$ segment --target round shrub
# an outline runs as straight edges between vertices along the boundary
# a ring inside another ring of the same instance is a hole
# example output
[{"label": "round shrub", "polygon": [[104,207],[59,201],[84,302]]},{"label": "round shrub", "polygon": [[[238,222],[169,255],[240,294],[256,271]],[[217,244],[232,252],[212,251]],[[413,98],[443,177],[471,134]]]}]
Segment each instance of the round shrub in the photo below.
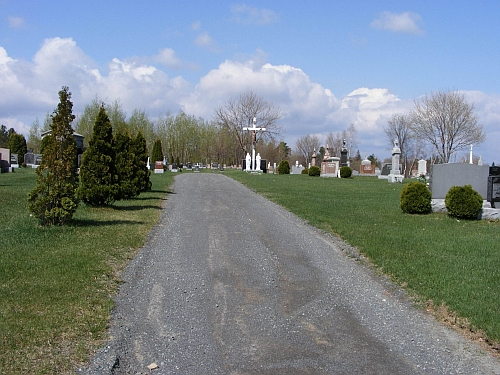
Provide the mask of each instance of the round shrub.
[{"label": "round shrub", "polygon": [[453,217],[467,219],[477,219],[483,204],[483,200],[480,194],[473,189],[471,185],[467,185],[463,186],[453,186],[448,192],[445,198],[445,204],[449,214]]},{"label": "round shrub", "polygon": [[289,164],[287,160],[284,160],[280,162],[278,166],[278,174],[290,174],[290,168]]},{"label": "round shrub", "polygon": [[317,166],[312,166],[309,168],[308,175],[311,176],[320,176],[320,172],[321,172],[320,168]]},{"label": "round shrub", "polygon": [[428,214],[431,210],[431,192],[424,183],[418,181],[414,181],[409,183],[404,186],[401,192],[400,197],[400,207],[403,212],[411,214]]},{"label": "round shrub", "polygon": [[308,168],[304,168],[301,172],[301,174],[309,174],[309,169]]},{"label": "round shrub", "polygon": [[352,169],[351,168],[347,166],[344,166],[340,168],[340,177],[343,178],[347,178],[351,177],[352,173]]}]

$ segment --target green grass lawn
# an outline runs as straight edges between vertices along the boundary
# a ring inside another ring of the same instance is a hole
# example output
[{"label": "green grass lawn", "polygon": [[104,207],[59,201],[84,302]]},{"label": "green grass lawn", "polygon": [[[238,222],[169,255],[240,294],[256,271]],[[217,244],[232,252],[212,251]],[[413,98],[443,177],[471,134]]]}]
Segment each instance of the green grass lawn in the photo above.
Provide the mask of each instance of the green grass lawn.
[{"label": "green grass lawn", "polygon": [[168,186],[173,180],[172,174],[152,175],[153,190],[132,200],[118,202],[111,208],[92,208],[81,204],[74,217],[73,223],[68,226],[41,228],[29,214],[26,205],[26,194],[35,186],[36,174],[32,169],[22,169],[0,176],[0,374],[41,374],[70,373],[78,364],[87,360],[90,352],[102,344],[112,305],[112,297],[119,283],[119,273],[144,242],[151,229],[159,219],[162,201],[169,193]]},{"label": "green grass lawn", "polygon": [[399,195],[404,184],[391,184],[373,177],[357,177],[346,179],[311,177],[304,175],[255,175],[228,170],[226,174],[299,216],[312,225],[337,236],[349,244],[356,247],[380,270],[402,286],[422,304],[431,302],[435,306],[445,305],[450,311],[467,320],[474,330],[482,330],[491,341],[500,342],[500,222],[456,220],[445,214],[414,215],[404,214],[399,207]]},{"label": "green grass lawn", "polygon": [[[112,208],[98,209],[80,205],[70,226],[40,228],[26,209],[26,195],[35,185],[35,172],[29,169],[22,169],[10,174],[0,174],[0,374],[42,374],[69,373],[87,360],[90,353],[101,345],[104,339],[112,305],[112,297],[119,283],[119,273],[140,247],[160,216],[162,200],[169,195],[168,185],[173,181],[173,174],[152,175],[153,190],[133,200],[117,202]],[[303,175],[253,175],[234,170],[225,170],[225,174],[236,179],[303,218],[311,224],[340,237],[349,244],[357,247],[370,261],[423,302],[432,301],[437,306],[444,304],[460,316],[468,319],[476,328],[484,331],[491,340],[500,341],[500,223],[483,221],[457,221],[442,213],[420,216],[403,214],[399,208],[399,195],[403,185],[370,178],[339,179],[310,177]]]}]

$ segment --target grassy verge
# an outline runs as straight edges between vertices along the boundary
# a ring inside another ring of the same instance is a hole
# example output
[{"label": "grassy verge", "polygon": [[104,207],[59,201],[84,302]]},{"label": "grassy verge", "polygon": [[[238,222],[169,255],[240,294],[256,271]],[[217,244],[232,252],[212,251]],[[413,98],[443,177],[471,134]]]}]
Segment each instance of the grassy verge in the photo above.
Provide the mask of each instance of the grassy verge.
[{"label": "grassy verge", "polygon": [[405,288],[421,302],[430,305],[436,310],[445,311],[445,318],[475,332],[482,330],[494,348],[500,341],[500,223],[485,221],[459,221],[444,214],[414,215],[403,214],[399,207],[399,195],[403,185],[367,177],[344,179],[311,177],[304,175],[255,175],[228,170],[227,175],[237,180],[304,219],[312,225],[338,236],[349,244],[358,248],[379,269]]},{"label": "grassy verge", "polygon": [[29,216],[26,206],[26,195],[35,185],[36,174],[31,169],[22,169],[11,174],[0,174],[0,374],[42,374],[69,373],[79,364],[87,360],[89,353],[102,344],[112,305],[112,296],[119,282],[119,273],[144,242],[151,229],[157,222],[160,216],[162,199],[169,194],[168,186],[173,180],[172,174],[152,175],[153,190],[132,200],[117,202],[113,207],[101,209],[82,206],[77,210],[71,226],[40,228],[35,219]]}]

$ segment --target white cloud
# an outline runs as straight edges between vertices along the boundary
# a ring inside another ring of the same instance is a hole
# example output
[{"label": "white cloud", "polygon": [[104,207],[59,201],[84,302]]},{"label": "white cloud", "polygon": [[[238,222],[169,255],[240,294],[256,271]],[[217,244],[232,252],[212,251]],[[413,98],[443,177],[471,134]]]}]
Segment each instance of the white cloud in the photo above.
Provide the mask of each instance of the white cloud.
[{"label": "white cloud", "polygon": [[[358,132],[361,155],[375,153],[379,158],[391,157],[383,129],[392,114],[407,112],[413,105],[413,100],[402,100],[385,88],[357,88],[342,98],[337,98],[330,89],[312,81],[304,70],[286,64],[276,65],[265,62],[265,53],[258,51],[253,57],[240,61],[226,60],[202,77],[194,87],[181,76],[170,77],[160,68],[144,63],[113,58],[106,71],[100,71],[95,64],[77,45],[71,38],[55,38],[46,40],[31,62],[13,59],[4,48],[0,47],[0,120],[21,132],[25,131],[36,118],[43,119],[45,113],[53,111],[58,101],[57,93],[64,84],[70,87],[76,115],[97,96],[109,103],[119,99],[125,111],[130,115],[134,109],[143,109],[153,118],[168,111],[175,113],[182,109],[188,114],[210,120],[216,108],[225,103],[228,99],[249,90],[280,107],[282,114],[280,122],[284,130],[284,140],[290,145],[294,145],[297,138],[307,134],[315,134],[324,137],[330,132],[338,133],[353,123]],[[468,90],[465,97],[476,105],[476,111],[487,135],[487,141],[474,149],[487,162],[495,161],[497,147],[495,143],[500,135],[500,95]],[[162,50],[166,56],[175,57],[174,51]]]},{"label": "white cloud", "polygon": [[374,20],[371,24],[373,28],[392,31],[401,33],[422,34],[423,30],[416,24],[421,20],[421,16],[418,14],[410,12],[405,12],[399,14],[385,11],[381,13],[378,19]]},{"label": "white cloud", "polygon": [[20,29],[25,27],[25,19],[20,17],[9,16],[8,19],[10,29],[11,28]]},{"label": "white cloud", "polygon": [[236,4],[231,7],[232,19],[237,22],[243,24],[261,25],[265,25],[270,24],[276,22],[278,18],[277,14],[273,11],[269,9],[252,7],[245,4]]},{"label": "white cloud", "polygon": [[206,31],[204,31],[198,35],[194,41],[194,43],[198,46],[206,48],[212,51],[216,51],[218,50],[217,46],[215,42]]},{"label": "white cloud", "polygon": [[199,21],[195,21],[191,26],[192,30],[199,30],[201,27],[201,22]]},{"label": "white cloud", "polygon": [[166,66],[170,68],[176,69],[180,69],[184,66],[182,60],[177,57],[175,52],[173,49],[169,48],[165,48],[161,50],[160,50],[158,54],[159,55],[154,56],[153,59],[155,61],[161,63]]}]

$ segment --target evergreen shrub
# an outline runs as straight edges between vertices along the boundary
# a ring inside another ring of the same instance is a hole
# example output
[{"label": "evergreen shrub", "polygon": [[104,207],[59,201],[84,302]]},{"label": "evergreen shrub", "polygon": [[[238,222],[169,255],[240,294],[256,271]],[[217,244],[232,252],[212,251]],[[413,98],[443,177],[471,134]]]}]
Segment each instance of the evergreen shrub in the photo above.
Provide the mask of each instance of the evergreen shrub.
[{"label": "evergreen shrub", "polygon": [[309,168],[304,168],[301,172],[301,174],[309,174]]},{"label": "evergreen shrub", "polygon": [[463,186],[452,186],[445,197],[445,204],[448,211],[449,215],[457,218],[470,219],[477,219],[482,208],[483,202],[481,195],[473,189],[471,185],[467,185]]},{"label": "evergreen shrub", "polygon": [[157,161],[163,161],[164,155],[163,157],[162,144],[160,139],[158,139],[154,142],[152,152],[152,160],[153,164]]},{"label": "evergreen shrub", "polygon": [[400,194],[400,207],[403,212],[411,214],[426,214],[431,212],[431,192],[424,183],[417,181],[413,181],[404,186]]},{"label": "evergreen shrub", "polygon": [[130,153],[134,155],[134,165],[135,175],[137,175],[139,187],[139,192],[145,192],[151,190],[152,184],[150,180],[150,176],[151,172],[147,167],[147,161],[149,153],[147,147],[146,139],[140,131],[139,131],[136,136],[132,141],[130,147]]},{"label": "evergreen shrub", "polygon": [[287,160],[283,160],[279,163],[278,168],[278,174],[290,174],[290,168],[289,164]]},{"label": "evergreen shrub", "polygon": [[351,177],[352,173],[352,169],[351,168],[347,166],[344,166],[340,168],[340,177],[343,178],[347,178]]},{"label": "evergreen shrub", "polygon": [[93,206],[104,206],[112,204],[120,196],[120,188],[116,166],[116,153],[111,123],[103,105],[101,107],[95,122],[92,136],[89,142],[89,146],[83,154],[80,170],[80,185],[77,192],[80,199],[87,204]]},{"label": "evergreen shrub", "polygon": [[311,166],[308,172],[309,176],[320,176],[321,171],[319,167],[317,166]]},{"label": "evergreen shrub", "polygon": [[73,136],[73,130],[71,124],[75,117],[72,113],[71,93],[65,85],[59,93],[60,102],[51,117],[52,122],[50,126],[51,136],[46,136],[44,152],[40,165],[36,170],[37,177],[36,186],[28,195],[28,209],[39,221],[41,225],[59,225],[68,223],[71,219],[78,206],[79,201],[75,194],[78,186],[77,146]]}]

